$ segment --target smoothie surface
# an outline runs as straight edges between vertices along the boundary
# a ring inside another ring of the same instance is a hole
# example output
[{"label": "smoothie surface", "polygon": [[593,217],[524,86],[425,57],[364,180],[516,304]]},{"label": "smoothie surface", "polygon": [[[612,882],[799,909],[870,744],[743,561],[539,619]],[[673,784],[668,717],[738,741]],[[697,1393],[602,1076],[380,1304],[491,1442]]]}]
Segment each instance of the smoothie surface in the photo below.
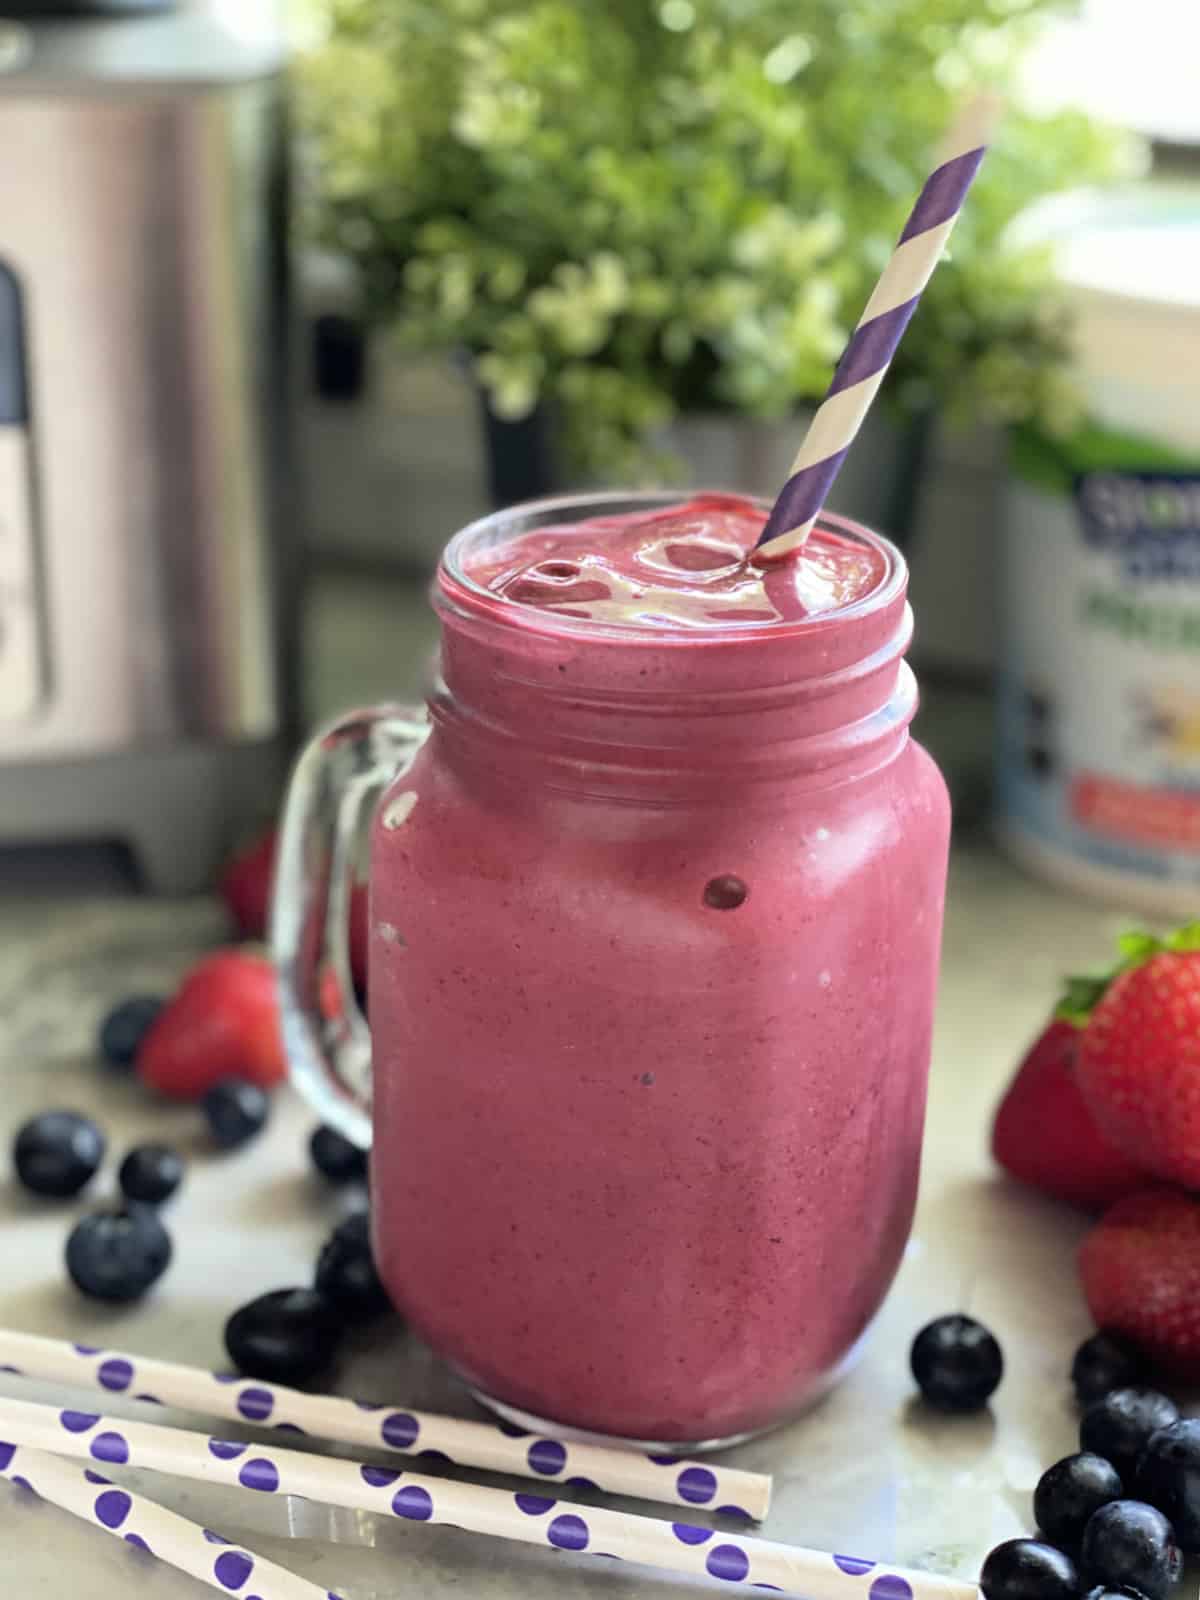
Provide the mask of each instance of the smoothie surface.
[{"label": "smoothie surface", "polygon": [[803,549],[775,562],[758,565],[747,559],[767,517],[750,499],[712,493],[666,508],[601,517],[529,532],[468,560],[466,570],[473,582],[513,603],[559,615],[640,629],[694,629],[795,622],[848,607],[876,590],[886,575],[885,558],[876,549],[827,529],[817,528]]}]

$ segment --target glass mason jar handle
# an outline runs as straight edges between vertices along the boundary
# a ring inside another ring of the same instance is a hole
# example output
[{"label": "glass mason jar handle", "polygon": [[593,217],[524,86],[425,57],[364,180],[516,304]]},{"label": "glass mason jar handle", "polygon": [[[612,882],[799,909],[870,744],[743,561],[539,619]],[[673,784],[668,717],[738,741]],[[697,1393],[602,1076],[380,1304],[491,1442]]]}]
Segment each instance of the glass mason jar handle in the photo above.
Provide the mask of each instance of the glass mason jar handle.
[{"label": "glass mason jar handle", "polygon": [[365,815],[399,773],[412,762],[430,730],[424,708],[386,705],[345,713],[313,739],[301,755],[288,786],[277,853],[269,938],[278,981],[282,1034],[292,1080],[321,1118],[365,1149],[371,1142],[371,1053],[368,1026],[355,994],[349,951],[351,892]]}]

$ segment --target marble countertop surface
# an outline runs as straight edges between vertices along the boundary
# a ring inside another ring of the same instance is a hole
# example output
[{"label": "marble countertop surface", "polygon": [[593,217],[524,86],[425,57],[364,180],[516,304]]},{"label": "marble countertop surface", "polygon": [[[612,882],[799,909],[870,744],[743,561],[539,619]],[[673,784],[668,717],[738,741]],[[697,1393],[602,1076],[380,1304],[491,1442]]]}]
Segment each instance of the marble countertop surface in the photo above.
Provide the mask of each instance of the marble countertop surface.
[{"label": "marble countertop surface", "polygon": [[[1073,1254],[1085,1224],[1073,1214],[998,1180],[985,1153],[989,1112],[1021,1047],[1045,1014],[1062,971],[1101,960],[1121,919],[1024,878],[981,839],[959,846],[953,863],[922,1191],[915,1233],[900,1275],[858,1366],[831,1397],[801,1421],[731,1452],[732,1462],[776,1474],[776,1495],[765,1536],[972,1577],[991,1544],[1028,1528],[1030,1493],[1043,1465],[1072,1448],[1077,1425],[1066,1379],[1071,1353],[1090,1326],[1075,1280]],[[61,1245],[77,1207],[32,1202],[0,1171],[0,1325],[207,1365],[222,1365],[221,1327],[231,1308],[264,1289],[307,1280],[318,1245],[338,1215],[338,1201],[310,1174],[304,1144],[312,1118],[291,1095],[281,1095],[269,1134],[241,1154],[220,1158],[206,1152],[194,1109],[151,1106],[131,1083],[100,1071],[91,1055],[96,1020],[110,1002],[131,990],[164,988],[197,950],[221,936],[221,915],[210,900],[162,905],[115,893],[6,885],[0,900],[0,1071],[6,1128],[52,1103],[76,1105],[97,1115],[117,1152],[139,1137],[176,1140],[192,1158],[185,1189],[170,1215],[177,1259],[158,1290],[140,1308],[104,1310],[75,1296],[64,1283]],[[353,1600],[414,1595],[429,1600],[563,1600],[702,1591],[710,1585],[462,1533],[127,1472],[127,1482]],[[144,1600],[183,1600],[202,1586],[0,1482],[0,1591],[33,1600],[70,1593],[115,1600],[135,1586]],[[965,1309],[990,1324],[1005,1348],[1008,1372],[990,1411],[965,1419],[935,1419],[914,1402],[905,1354],[914,1331],[931,1315]],[[374,1335],[347,1356],[337,1387],[360,1397],[472,1414],[472,1402],[422,1346],[394,1331]],[[0,1394],[67,1398],[3,1376]]]}]

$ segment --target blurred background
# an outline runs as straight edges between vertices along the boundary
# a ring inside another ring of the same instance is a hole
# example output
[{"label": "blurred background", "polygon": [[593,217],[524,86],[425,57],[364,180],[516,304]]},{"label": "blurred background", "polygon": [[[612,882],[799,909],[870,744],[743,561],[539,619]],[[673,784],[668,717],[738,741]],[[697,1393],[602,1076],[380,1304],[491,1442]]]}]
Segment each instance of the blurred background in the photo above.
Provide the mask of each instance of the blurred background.
[{"label": "blurred background", "polygon": [[350,703],[420,694],[435,637],[424,591],[441,545],[486,508],[566,486],[673,482],[774,493],[956,107],[981,85],[1002,88],[1012,108],[831,503],[895,537],[912,565],[924,737],[949,773],[963,830],[989,823],[1033,870],[1125,903],[1173,910],[1200,887],[1200,103],[1194,84],[1200,25],[1192,0],[857,0],[91,0],[0,5],[0,879],[24,894],[92,878],[171,895],[202,890],[234,848],[270,823],[297,738]]}]

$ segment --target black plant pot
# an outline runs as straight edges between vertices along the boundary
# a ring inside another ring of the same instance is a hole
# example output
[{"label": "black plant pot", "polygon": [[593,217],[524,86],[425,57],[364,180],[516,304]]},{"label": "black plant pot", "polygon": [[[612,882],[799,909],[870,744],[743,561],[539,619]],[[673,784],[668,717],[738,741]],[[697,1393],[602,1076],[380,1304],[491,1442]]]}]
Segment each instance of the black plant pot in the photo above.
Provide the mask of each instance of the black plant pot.
[{"label": "black plant pot", "polygon": [[526,417],[514,422],[497,416],[491,406],[486,391],[479,389],[478,394],[484,437],[487,483],[491,503],[496,508],[547,495],[562,487],[561,460],[552,413],[549,407],[540,404]]},{"label": "black plant pot", "polygon": [[[723,414],[689,413],[653,436],[651,443],[681,465],[679,489],[719,487],[770,497],[785,479],[797,438],[805,431],[801,417],[779,424],[764,424]],[[858,455],[833,489],[829,506],[887,532],[901,548],[908,548],[914,529],[918,498],[928,465],[932,417],[926,414],[897,425],[880,412],[869,424]],[[487,484],[492,505],[498,508],[564,490],[573,485],[564,462],[554,409],[543,404],[517,423],[501,419],[493,413],[485,390],[476,387],[484,435]]]}]

